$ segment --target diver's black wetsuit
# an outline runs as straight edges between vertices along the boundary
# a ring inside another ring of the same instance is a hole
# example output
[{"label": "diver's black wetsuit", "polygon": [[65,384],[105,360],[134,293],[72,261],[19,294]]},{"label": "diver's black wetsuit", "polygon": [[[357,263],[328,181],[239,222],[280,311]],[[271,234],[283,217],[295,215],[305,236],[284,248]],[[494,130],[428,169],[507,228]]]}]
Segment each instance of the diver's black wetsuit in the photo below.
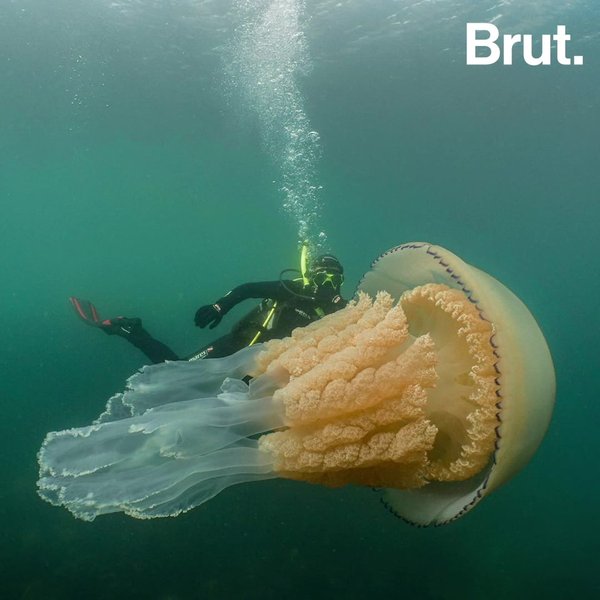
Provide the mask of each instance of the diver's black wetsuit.
[{"label": "diver's black wetsuit", "polygon": [[[200,349],[183,360],[197,360],[207,358],[216,358],[230,355],[253,342],[262,342],[275,338],[282,338],[290,335],[293,329],[304,326],[345,306],[346,302],[332,287],[320,288],[316,294],[309,288],[305,288],[300,281],[285,280],[242,284],[234,289],[216,302],[220,308],[222,317],[238,303],[251,298],[260,298],[264,300],[233,326],[230,332]],[[174,352],[164,344],[153,338],[141,326],[132,328],[131,332],[123,336],[142,351],[154,364],[168,360],[180,360]],[[272,309],[274,309],[270,319],[266,319]]]}]

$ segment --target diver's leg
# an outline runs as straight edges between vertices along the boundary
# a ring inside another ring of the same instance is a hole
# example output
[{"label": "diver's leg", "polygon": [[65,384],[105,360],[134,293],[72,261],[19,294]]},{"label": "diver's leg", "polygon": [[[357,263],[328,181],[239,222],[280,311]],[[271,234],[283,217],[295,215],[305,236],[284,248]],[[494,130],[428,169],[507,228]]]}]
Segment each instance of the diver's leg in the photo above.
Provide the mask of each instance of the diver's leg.
[{"label": "diver's leg", "polygon": [[75,297],[70,297],[69,299],[77,315],[86,324],[102,330],[109,335],[117,335],[124,338],[139,349],[154,363],[159,363],[169,360],[179,360],[178,356],[164,344],[155,339],[143,328],[141,319],[137,318],[116,317],[116,318],[103,320],[95,306],[90,301]]},{"label": "diver's leg", "polygon": [[186,358],[185,360],[191,361],[209,358],[219,358],[231,355],[247,345],[246,340],[243,339],[230,333],[210,343]]},{"label": "diver's leg", "polygon": [[176,361],[180,359],[168,346],[152,337],[142,326],[141,319],[135,318],[132,319],[121,317],[103,322],[107,325],[100,328],[110,335],[118,335],[126,340],[140,350],[155,364],[163,362],[167,360]]}]

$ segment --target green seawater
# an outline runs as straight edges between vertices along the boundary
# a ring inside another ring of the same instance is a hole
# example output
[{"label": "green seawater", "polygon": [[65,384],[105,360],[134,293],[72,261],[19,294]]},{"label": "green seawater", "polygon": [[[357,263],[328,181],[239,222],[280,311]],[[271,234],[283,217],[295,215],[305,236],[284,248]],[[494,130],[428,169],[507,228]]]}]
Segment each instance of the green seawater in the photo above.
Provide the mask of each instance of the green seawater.
[{"label": "green seawater", "polygon": [[[546,335],[556,365],[558,388],[556,409],[547,437],[527,469],[463,518],[442,528],[416,529],[386,512],[371,489],[333,490],[280,480],[236,486],[179,518],[138,521],[118,514],[83,523],[36,496],[37,453],[46,432],[89,424],[145,359],[121,339],[104,335],[78,322],[67,300],[70,294],[93,300],[105,316],[140,316],[148,330],[183,356],[225,332],[246,305],[211,332],[193,326],[194,311],[242,282],[276,279],[283,268],[298,267],[298,214],[283,208],[281,145],[265,136],[265,105],[252,105],[233,69],[234,40],[248,15],[233,1],[4,0],[0,6],[0,401],[2,408],[0,478],[0,597],[21,599],[370,598],[590,598],[598,596],[598,376],[600,212],[600,7],[595,0],[512,2],[446,1],[430,2],[289,0],[250,2],[254,16],[275,5],[298,12],[306,62],[292,76],[304,115],[318,134],[315,159],[292,174],[293,186],[310,175],[320,207],[312,218],[310,235],[326,232],[325,246],[346,265],[346,298],[377,255],[405,241],[429,241],[443,246],[504,282],[528,305]],[[496,25],[510,33],[550,33],[563,23],[573,36],[572,52],[585,55],[584,66],[465,66],[464,23],[497,18]],[[270,121],[276,131],[284,125],[278,112]],[[260,66],[260,55],[245,58]]]}]

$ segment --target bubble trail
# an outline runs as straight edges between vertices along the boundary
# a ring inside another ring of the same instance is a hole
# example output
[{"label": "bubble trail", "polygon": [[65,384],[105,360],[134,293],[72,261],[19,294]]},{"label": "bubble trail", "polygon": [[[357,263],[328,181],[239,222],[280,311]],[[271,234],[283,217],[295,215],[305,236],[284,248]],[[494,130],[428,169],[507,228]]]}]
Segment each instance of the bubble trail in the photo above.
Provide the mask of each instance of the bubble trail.
[{"label": "bubble trail", "polygon": [[235,30],[232,67],[232,83],[241,95],[245,106],[256,114],[265,147],[280,172],[279,188],[283,195],[283,207],[296,223],[299,242],[307,240],[312,248],[323,249],[327,236],[319,227],[321,208],[320,197],[321,187],[317,183],[316,166],[321,154],[319,133],[312,128],[304,107],[304,101],[297,79],[308,74],[311,68],[306,39],[302,26],[305,4],[303,0],[239,0],[234,4],[241,23]]}]

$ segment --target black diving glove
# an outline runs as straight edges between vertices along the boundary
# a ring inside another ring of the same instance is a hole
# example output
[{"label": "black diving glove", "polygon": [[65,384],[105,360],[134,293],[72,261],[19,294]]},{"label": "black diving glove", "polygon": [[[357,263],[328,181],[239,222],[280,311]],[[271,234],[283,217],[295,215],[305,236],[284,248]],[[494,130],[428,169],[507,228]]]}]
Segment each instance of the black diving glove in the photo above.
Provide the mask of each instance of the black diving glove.
[{"label": "black diving glove", "polygon": [[223,310],[219,304],[204,305],[196,311],[194,321],[196,326],[203,328],[210,324],[210,329],[214,328],[221,322],[223,315]]}]

